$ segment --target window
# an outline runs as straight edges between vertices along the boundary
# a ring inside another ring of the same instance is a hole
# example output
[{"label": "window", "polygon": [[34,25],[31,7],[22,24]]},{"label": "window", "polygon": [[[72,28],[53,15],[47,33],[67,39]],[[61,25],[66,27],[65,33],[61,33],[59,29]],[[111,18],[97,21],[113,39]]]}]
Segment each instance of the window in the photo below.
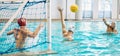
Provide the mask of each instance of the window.
[{"label": "window", "polygon": [[81,17],[86,18],[92,18],[92,0],[82,0],[82,14],[83,16]]},{"label": "window", "polygon": [[99,8],[98,17],[101,18],[111,18],[111,13],[112,15],[111,11],[112,13],[111,8],[112,4],[112,0],[99,0]]}]

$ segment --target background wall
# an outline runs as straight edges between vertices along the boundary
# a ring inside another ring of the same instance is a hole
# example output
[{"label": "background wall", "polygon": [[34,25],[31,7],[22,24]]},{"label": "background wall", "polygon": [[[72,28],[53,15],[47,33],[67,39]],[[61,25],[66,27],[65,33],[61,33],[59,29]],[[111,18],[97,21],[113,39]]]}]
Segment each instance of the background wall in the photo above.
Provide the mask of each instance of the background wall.
[{"label": "background wall", "polygon": [[[80,1],[78,2],[79,5],[78,6],[79,6],[79,9],[80,9],[84,7],[86,8],[89,8],[85,6],[89,4],[86,1],[88,1],[88,0],[51,0],[51,11],[53,12],[51,14],[52,19],[59,19],[60,18],[59,13],[57,9],[57,6],[61,6],[64,10],[63,12],[64,13],[64,16],[66,19],[75,19],[76,17],[75,17],[75,13],[73,13],[70,11],[70,7],[71,5],[76,3],[76,1]],[[102,14],[103,14],[103,12],[102,9],[101,10],[99,10],[99,6],[102,6],[103,9],[102,2],[101,5],[99,4],[100,1],[105,2],[107,6],[107,3],[105,1],[107,1],[107,0],[91,0],[93,3],[91,3],[92,4],[92,17],[88,18],[88,19],[101,19],[104,18]],[[111,4],[110,7],[113,7],[110,9],[111,10],[111,12],[108,11],[105,11],[107,16],[106,17],[107,19],[111,19],[112,18],[112,19],[120,19],[118,17],[119,14],[118,14],[118,8],[119,8],[119,6],[117,6],[119,0],[108,0],[108,1],[112,1],[112,2]],[[82,18],[83,17],[89,16],[89,13],[88,14],[84,15],[84,13],[82,15],[81,12],[83,12],[84,10],[81,11],[81,10],[79,10],[79,13],[76,14],[79,14],[77,16],[79,16],[77,19],[86,19],[86,18]],[[111,13],[111,15],[108,17],[108,14],[110,14]],[[83,6],[83,3],[84,3],[84,6]],[[83,7],[80,6],[83,6]],[[102,13],[102,14],[99,14]],[[66,3],[66,2],[68,2]],[[83,2],[81,3],[81,2]],[[82,4],[82,5],[81,5]],[[87,11],[86,12],[87,12]]]},{"label": "background wall", "polygon": [[[51,0],[51,15],[52,19],[59,19],[60,17],[59,13],[57,9],[58,6],[62,7],[64,11],[63,10],[64,18],[74,19],[75,17],[75,13],[72,13],[70,10],[70,5],[74,4],[75,2],[75,0]],[[66,4],[66,2],[67,2],[67,3]],[[67,15],[67,16],[66,17],[66,15]]]}]

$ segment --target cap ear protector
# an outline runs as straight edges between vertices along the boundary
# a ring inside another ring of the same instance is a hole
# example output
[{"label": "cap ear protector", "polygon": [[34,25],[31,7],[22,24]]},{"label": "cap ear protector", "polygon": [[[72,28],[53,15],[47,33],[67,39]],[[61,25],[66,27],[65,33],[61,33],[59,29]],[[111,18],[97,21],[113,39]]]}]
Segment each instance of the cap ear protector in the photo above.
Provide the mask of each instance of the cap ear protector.
[{"label": "cap ear protector", "polygon": [[68,30],[68,32],[72,32],[73,34],[73,31],[72,30]]},{"label": "cap ear protector", "polygon": [[26,26],[26,19],[24,18],[19,18],[17,21],[19,26]]}]

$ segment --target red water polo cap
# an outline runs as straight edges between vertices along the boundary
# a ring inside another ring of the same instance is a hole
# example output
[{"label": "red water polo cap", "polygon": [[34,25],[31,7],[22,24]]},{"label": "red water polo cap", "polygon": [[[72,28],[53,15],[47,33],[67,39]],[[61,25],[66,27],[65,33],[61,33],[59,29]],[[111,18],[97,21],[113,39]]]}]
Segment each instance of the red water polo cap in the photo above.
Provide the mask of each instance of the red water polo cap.
[{"label": "red water polo cap", "polygon": [[19,18],[17,21],[20,27],[21,26],[26,26],[26,19],[24,18]]}]

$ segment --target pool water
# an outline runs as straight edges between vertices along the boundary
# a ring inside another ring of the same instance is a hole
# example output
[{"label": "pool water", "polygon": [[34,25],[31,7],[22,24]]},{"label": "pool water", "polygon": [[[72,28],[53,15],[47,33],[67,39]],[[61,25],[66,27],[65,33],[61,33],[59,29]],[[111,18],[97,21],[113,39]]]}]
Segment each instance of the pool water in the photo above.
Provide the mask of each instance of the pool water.
[{"label": "pool water", "polygon": [[86,56],[84,55],[89,56],[120,56],[120,26],[119,28],[120,22],[116,22],[116,29],[117,29],[119,33],[117,35],[115,34],[107,34],[106,31],[106,25],[102,22],[66,22],[66,25],[67,29],[68,29],[73,26],[74,27],[73,31],[74,29],[74,33],[73,35],[74,41],[64,41],[63,43],[64,37],[62,35],[61,27],[61,23],[59,22],[53,22],[52,25],[52,40],[53,46],[52,44],[53,50],[54,50],[58,52],[58,54],[54,54],[53,56]]},{"label": "pool water", "polygon": [[[104,23],[102,22],[97,21],[95,22],[72,22],[68,21],[70,22],[66,22],[66,29],[69,29],[70,27],[74,27],[73,30],[74,30],[73,39],[75,40],[71,41],[64,41],[63,42],[64,38],[62,35],[61,27],[61,23],[59,22],[52,22],[52,50],[53,50],[58,53],[56,54],[46,54],[42,56],[120,56],[120,26],[119,28],[120,22],[116,22],[116,29],[118,30],[118,34],[107,34],[106,31],[106,27]],[[1,43],[0,48],[3,48],[1,49],[0,50],[0,52],[5,52],[3,51],[8,50],[8,47],[10,47],[14,41],[13,35],[7,36],[5,33],[14,28],[18,27],[19,26],[15,23],[13,23],[12,22],[11,27],[10,27],[6,30],[0,39],[0,45]],[[31,45],[35,43],[38,42],[36,43],[41,43],[45,41],[47,41],[46,32],[48,31],[45,29],[49,27],[46,27],[39,35],[39,37],[35,39],[30,38],[26,39],[26,45],[29,46],[33,46]],[[47,50],[47,45],[49,44],[45,43],[47,44],[43,44],[28,50],[26,50],[32,52],[36,51]],[[32,32],[39,24],[38,22],[30,22],[32,23],[28,23],[27,26]],[[2,28],[2,24],[3,24],[5,23],[0,23],[1,28],[0,29]],[[34,40],[35,42],[30,42]],[[14,45],[13,49],[15,47]],[[37,26],[34,26],[35,25]]]}]

